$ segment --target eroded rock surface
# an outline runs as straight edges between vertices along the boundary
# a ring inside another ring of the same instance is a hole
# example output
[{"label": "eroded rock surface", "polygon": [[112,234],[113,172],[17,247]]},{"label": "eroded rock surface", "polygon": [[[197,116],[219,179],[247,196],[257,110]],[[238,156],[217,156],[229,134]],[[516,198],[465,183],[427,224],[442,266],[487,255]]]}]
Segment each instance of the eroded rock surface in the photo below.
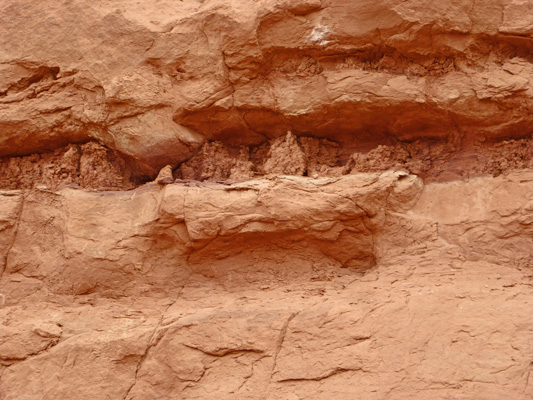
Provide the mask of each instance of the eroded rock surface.
[{"label": "eroded rock surface", "polygon": [[168,164],[174,167],[191,157],[206,139],[233,145],[258,145],[291,131],[297,136],[324,137],[340,143],[343,151],[350,153],[422,138],[437,139],[458,149],[472,147],[482,142],[530,136],[532,98],[530,78],[532,72],[529,3],[515,0],[477,2],[470,0],[441,5],[429,0],[402,1],[276,0],[229,2],[225,0],[201,1],[197,0],[145,2],[138,4],[117,0],[102,3],[74,0],[60,3],[50,0],[37,3],[14,0],[0,6],[0,156],[24,155],[53,150],[70,143],[97,140],[133,161],[137,172],[154,178],[161,167]]},{"label": "eroded rock surface", "polygon": [[28,398],[102,398],[151,399],[156,398],[299,399],[349,399],[482,397],[527,399],[533,395],[529,374],[533,324],[529,306],[533,293],[531,274],[533,173],[525,171],[505,175],[423,185],[419,178],[399,172],[357,174],[334,178],[284,176],[224,184],[193,182],[162,185],[155,182],[128,192],[91,192],[77,188],[2,192],[0,211],[3,272],[0,284],[7,301],[1,310],[0,386],[3,399]]},{"label": "eroded rock surface", "polygon": [[[245,181],[233,184],[196,183],[167,185],[149,184],[132,191],[114,192],[89,192],[74,188],[65,188],[55,192],[39,188],[28,192],[3,192],[2,199],[5,227],[1,240],[10,245],[5,254],[5,274],[20,274],[54,293],[81,295],[96,292],[109,296],[138,295],[146,290],[169,294],[182,285],[193,270],[212,278],[229,279],[229,284],[241,281],[245,272],[271,275],[267,270],[274,269],[280,278],[312,273],[314,264],[320,262],[339,270],[364,271],[376,265],[375,240],[376,224],[383,219],[389,203],[396,201],[399,208],[416,200],[422,189],[421,179],[402,173],[384,173],[313,179],[290,176]],[[284,252],[291,252],[302,261],[293,267],[291,260],[284,260]],[[399,196],[407,194],[406,199],[394,200]],[[269,265],[271,257],[278,266]]]},{"label": "eroded rock surface", "polygon": [[0,2],[0,400],[191,399],[278,400],[533,399],[533,269],[532,20],[533,8],[527,0],[503,0],[438,2],[427,0],[204,0],[160,1],[12,0]]},{"label": "eroded rock surface", "polygon": [[92,189],[131,189],[138,185],[138,181],[129,169],[125,160],[116,153],[94,142],[90,142],[80,145],[72,144],[52,152],[25,156],[0,158],[0,173],[1,178],[0,189],[28,189],[36,187],[51,189],[64,185],[72,185]]}]

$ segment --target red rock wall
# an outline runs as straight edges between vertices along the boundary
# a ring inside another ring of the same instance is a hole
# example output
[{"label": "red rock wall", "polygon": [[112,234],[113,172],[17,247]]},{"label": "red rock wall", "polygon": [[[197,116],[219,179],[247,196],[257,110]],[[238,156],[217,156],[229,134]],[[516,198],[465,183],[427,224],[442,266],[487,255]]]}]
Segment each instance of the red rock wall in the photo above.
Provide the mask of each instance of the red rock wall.
[{"label": "red rock wall", "polygon": [[533,147],[531,139],[533,7],[527,1],[325,0],[265,0],[99,1],[0,1],[0,400],[140,399],[351,399],[532,399],[533,272]]}]

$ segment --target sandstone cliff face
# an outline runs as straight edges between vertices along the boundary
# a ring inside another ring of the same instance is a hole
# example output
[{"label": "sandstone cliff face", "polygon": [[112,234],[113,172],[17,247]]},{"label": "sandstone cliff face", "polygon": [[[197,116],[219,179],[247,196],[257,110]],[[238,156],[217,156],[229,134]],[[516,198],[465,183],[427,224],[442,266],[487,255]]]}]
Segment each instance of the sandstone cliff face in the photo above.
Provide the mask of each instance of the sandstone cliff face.
[{"label": "sandstone cliff face", "polygon": [[533,5],[522,0],[432,2],[424,0],[265,0],[257,1],[199,0],[131,2],[71,0],[34,2],[11,0],[0,3],[0,399],[464,399],[533,399],[533,319],[530,306],[533,299],[533,143],[531,139]]},{"label": "sandstone cliff face", "polygon": [[533,394],[530,378],[533,323],[529,305],[533,292],[531,284],[533,173],[524,171],[495,178],[479,178],[469,181],[425,184],[416,176],[389,172],[330,178],[281,177],[230,184],[207,183],[160,185],[154,183],[128,192],[88,192],[81,189],[6,191],[1,196],[2,290],[7,302],[2,313],[0,356],[2,363],[0,386],[3,399],[125,398],[130,399],[176,398],[295,399],[361,398],[530,398]]},{"label": "sandstone cliff face", "polygon": [[504,138],[518,138],[530,135],[532,98],[530,78],[533,67],[530,60],[531,4],[517,0],[477,2],[473,0],[440,4],[427,0],[405,1],[283,0],[239,1],[211,0],[159,1],[133,5],[126,1],[88,2],[84,0],[31,2],[12,0],[0,5],[0,102],[1,156],[27,154],[55,149],[61,145],[95,139],[133,160],[132,169],[153,176],[163,165],[184,162],[204,140],[218,140],[233,145],[258,145],[289,130],[295,134],[336,139],[345,152],[408,140],[432,138],[450,143],[454,150]]}]

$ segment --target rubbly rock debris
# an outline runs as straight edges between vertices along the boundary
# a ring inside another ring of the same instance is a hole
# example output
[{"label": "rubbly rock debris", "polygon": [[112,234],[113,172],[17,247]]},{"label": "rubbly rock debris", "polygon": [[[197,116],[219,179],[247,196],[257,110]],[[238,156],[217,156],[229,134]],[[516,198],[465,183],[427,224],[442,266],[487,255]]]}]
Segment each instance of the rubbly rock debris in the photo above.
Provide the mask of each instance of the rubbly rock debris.
[{"label": "rubbly rock debris", "polygon": [[138,183],[122,157],[115,152],[95,142],[91,142],[83,144],[72,144],[52,152],[25,156],[0,158],[0,189],[29,189],[35,187],[54,189],[62,185],[72,185],[92,189],[129,189],[135,187]]}]

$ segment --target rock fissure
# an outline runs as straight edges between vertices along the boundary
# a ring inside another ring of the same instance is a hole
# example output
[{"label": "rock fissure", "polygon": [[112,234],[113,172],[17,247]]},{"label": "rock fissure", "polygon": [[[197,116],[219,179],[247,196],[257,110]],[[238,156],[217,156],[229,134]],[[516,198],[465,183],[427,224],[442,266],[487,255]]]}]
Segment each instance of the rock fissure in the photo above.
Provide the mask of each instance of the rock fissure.
[{"label": "rock fissure", "polygon": [[148,344],[144,352],[141,356],[137,364],[135,369],[133,382],[128,388],[123,398],[125,400],[127,400],[131,392],[137,383],[138,374],[142,367],[145,361],[148,356],[151,349],[155,348],[164,336],[166,331],[169,327],[165,327],[162,331],[161,327],[167,313],[178,301],[183,292],[184,289],[190,278],[190,274],[185,283],[179,291],[175,299],[172,303],[168,305],[166,309],[161,315],[158,323],[155,327],[149,339]]},{"label": "rock fissure", "polygon": [[368,373],[368,371],[364,371],[363,369],[359,368],[350,369],[346,368],[340,368],[334,370],[323,376],[308,378],[289,378],[280,380],[277,382],[283,383],[287,383],[311,381],[321,381],[331,377],[334,376],[345,373],[350,372],[359,372]]},{"label": "rock fissure", "polygon": [[232,355],[244,353],[254,353],[261,354],[265,352],[258,349],[248,348],[250,349],[244,348],[236,348],[218,349],[215,351],[211,351],[195,346],[185,344],[184,346],[191,349],[196,350],[205,354],[209,356],[216,357],[223,357],[228,355]]},{"label": "rock fissure", "polygon": [[[398,143],[392,146],[380,145],[368,152],[355,152],[347,159],[339,150],[339,144],[325,140],[306,137],[290,140],[291,134],[283,139],[276,139],[258,147],[242,147],[238,150],[219,142],[208,142],[174,170],[175,182],[213,181],[229,183],[254,177],[295,173],[299,175],[319,177],[333,177],[348,173],[386,170],[392,168],[402,169],[430,180],[440,181],[489,174],[495,176],[506,172],[530,167],[533,157],[533,145],[531,139],[509,140],[470,149],[460,148],[459,142],[464,135],[457,134],[452,144],[437,141],[433,147],[425,145],[420,141],[412,143]],[[5,157],[0,160],[0,171],[5,177],[0,183],[0,189],[26,189],[38,186],[54,189],[66,185],[72,185],[92,189],[117,190],[131,189],[142,184],[144,178],[136,173],[130,162],[106,147],[90,142],[82,145],[70,145],[54,152],[20,157]],[[282,162],[283,157],[289,157],[290,163]],[[237,151],[241,153],[237,156],[231,155]],[[464,165],[474,159],[474,164]]]},{"label": "rock fissure", "polygon": [[288,327],[290,323],[300,312],[292,312],[289,316],[281,328],[280,333],[276,341],[276,345],[273,360],[271,372],[271,378],[275,374],[277,365],[277,360],[280,352],[283,346],[287,332]]},{"label": "rock fissure", "polygon": [[22,193],[19,195],[20,199],[20,204],[16,213],[16,217],[13,225],[11,229],[13,230],[12,238],[9,242],[5,251],[2,268],[0,272],[0,282],[4,273],[8,267],[9,256],[12,249],[16,242],[19,225],[23,214],[24,209],[24,205],[26,194]]}]

